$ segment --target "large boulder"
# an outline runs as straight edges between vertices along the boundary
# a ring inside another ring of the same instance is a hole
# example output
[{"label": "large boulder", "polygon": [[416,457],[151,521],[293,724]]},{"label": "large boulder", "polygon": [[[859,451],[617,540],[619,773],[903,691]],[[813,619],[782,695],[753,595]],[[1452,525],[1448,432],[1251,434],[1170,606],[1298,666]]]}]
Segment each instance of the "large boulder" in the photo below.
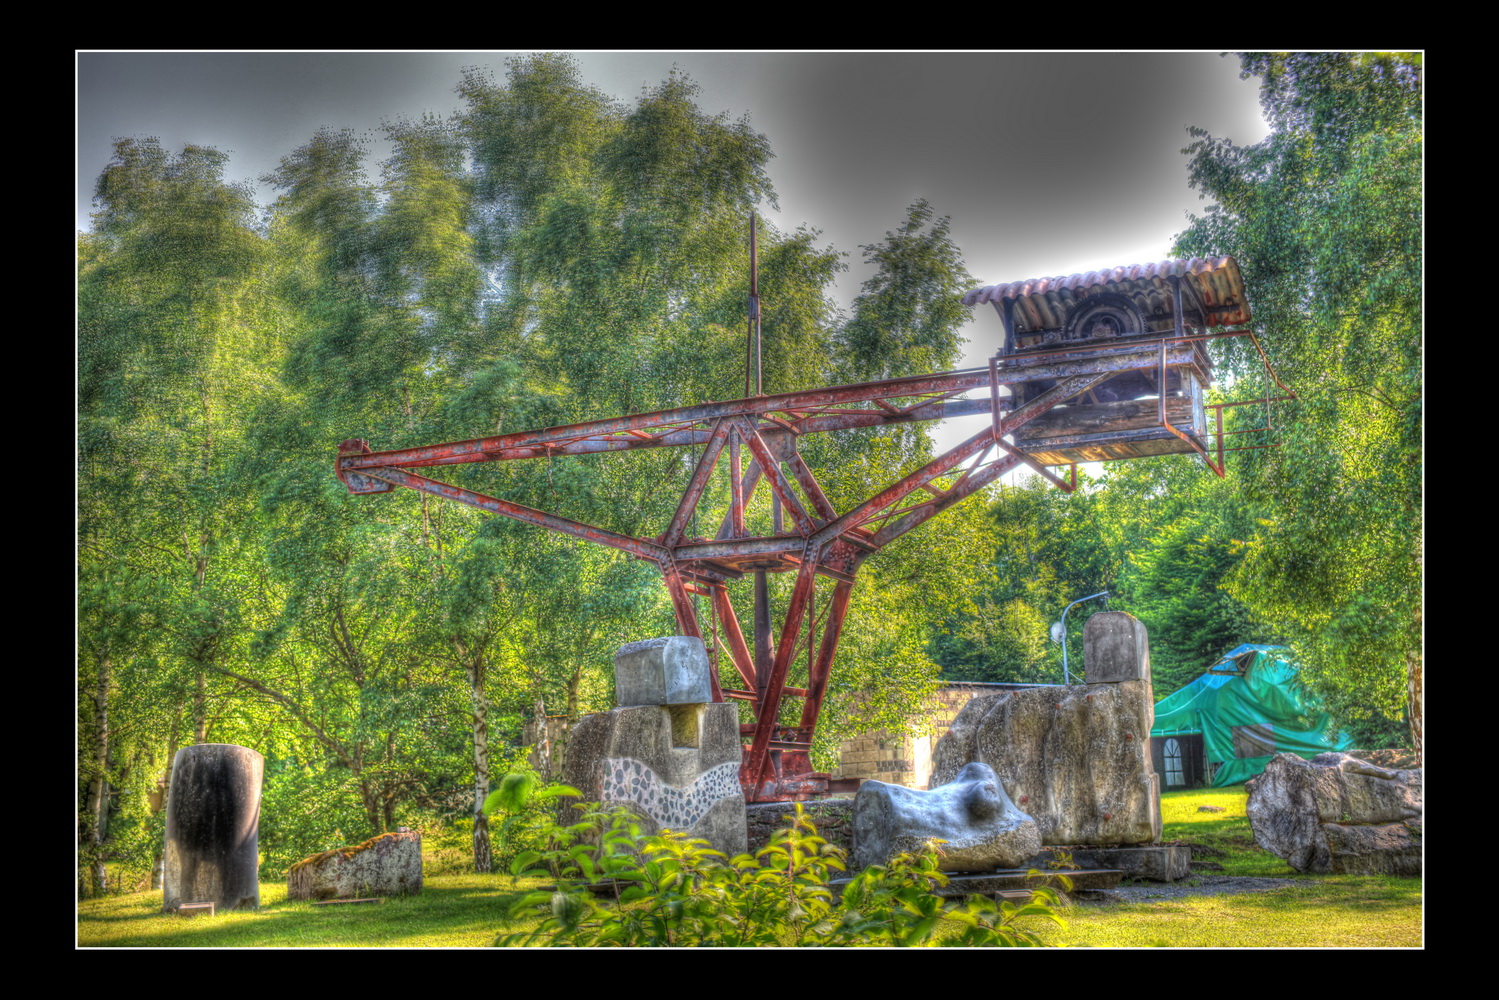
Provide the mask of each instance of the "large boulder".
[{"label": "large boulder", "polygon": [[1148,737],[1153,716],[1153,700],[1149,680],[1039,688],[975,697],[963,708],[934,751],[933,786],[951,781],[969,761],[983,762],[993,768],[1017,806],[1035,819],[1043,845],[1114,845],[1158,842],[1161,828],[1157,779],[1150,759]]},{"label": "large boulder", "polygon": [[993,769],[982,763],[969,763],[949,782],[925,792],[873,780],[862,783],[854,802],[854,862],[859,868],[885,863],[900,853],[919,852],[930,839],[942,839],[940,869],[946,871],[985,871],[1018,865],[1038,852],[1041,842],[1036,823],[1010,800]]},{"label": "large boulder", "polygon": [[381,834],[358,845],[326,851],[298,862],[288,870],[288,899],[299,900],[348,899],[420,893],[423,883],[420,832],[403,830]]},{"label": "large boulder", "polygon": [[[562,781],[582,791],[583,801],[624,805],[640,817],[643,832],[654,833],[666,828],[706,841],[731,857],[747,851],[746,804],[738,777],[742,752],[737,705],[730,703],[705,703],[710,694],[707,657],[700,638],[669,637],[625,645],[615,657],[616,685],[622,705],[610,711],[583,717],[570,732]],[[638,704],[642,698],[659,698],[662,704]]]},{"label": "large boulder", "polygon": [[1256,843],[1282,858],[1298,871],[1352,874],[1420,875],[1423,802],[1423,769],[1384,769],[1346,753],[1323,753],[1309,761],[1290,753],[1278,753],[1260,774],[1246,783],[1248,816]]},{"label": "large boulder", "polygon": [[1152,844],[1160,839],[1159,785],[1150,756],[1148,739],[1154,715],[1147,632],[1143,624],[1123,612],[1101,612],[1090,617],[1083,631],[1087,684],[1036,688],[976,697],[965,706],[934,750],[933,786],[952,780],[967,763],[977,761],[991,765],[1018,806],[1035,819],[1043,845],[1105,845]]}]

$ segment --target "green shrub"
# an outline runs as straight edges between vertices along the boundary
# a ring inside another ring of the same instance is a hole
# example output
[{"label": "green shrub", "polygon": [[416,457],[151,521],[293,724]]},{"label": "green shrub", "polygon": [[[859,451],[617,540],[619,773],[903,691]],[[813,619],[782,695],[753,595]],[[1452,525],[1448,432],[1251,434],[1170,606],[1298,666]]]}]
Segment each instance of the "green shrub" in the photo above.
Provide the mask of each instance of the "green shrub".
[{"label": "green shrub", "polygon": [[[534,929],[499,935],[496,945],[595,946],[1035,946],[1043,942],[1016,922],[1038,916],[1066,926],[1055,910],[1060,898],[1051,889],[1037,889],[1033,901],[1023,906],[974,896],[960,902],[933,895],[933,890],[949,880],[938,868],[938,842],[930,842],[922,852],[865,869],[835,896],[829,879],[846,868],[844,851],[825,842],[798,803],[790,827],[777,833],[765,849],[724,862],[723,853],[668,829],[655,836],[641,836],[638,823],[625,809],[582,806],[583,820],[568,826],[555,825],[544,837],[546,847],[518,855],[513,870],[518,875],[547,875],[559,880],[557,887],[525,894],[509,908],[509,922],[539,922]],[[616,898],[601,902],[586,883],[612,879]]]}]

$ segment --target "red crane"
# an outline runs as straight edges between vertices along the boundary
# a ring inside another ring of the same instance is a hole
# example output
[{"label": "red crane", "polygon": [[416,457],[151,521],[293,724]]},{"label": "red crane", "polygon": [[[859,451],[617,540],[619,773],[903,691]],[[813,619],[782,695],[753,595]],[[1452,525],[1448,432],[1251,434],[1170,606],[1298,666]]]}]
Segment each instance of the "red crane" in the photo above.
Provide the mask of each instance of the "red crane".
[{"label": "red crane", "polygon": [[[660,567],[681,634],[705,637],[692,596],[708,598],[713,649],[726,655],[740,682],[728,689],[712,671],[713,698],[749,701],[756,721],[740,728],[747,741],[740,777],[748,802],[789,801],[828,794],[830,775],[812,771],[809,752],[858,568],[868,556],[1022,464],[1066,491],[1075,487],[1075,462],[1119,439],[1137,454],[1195,451],[1212,463],[1201,396],[1212,375],[1201,341],[1219,336],[1254,336],[1245,329],[1203,334],[1186,327],[1188,317],[1205,329],[1218,315],[1248,321],[1236,264],[1229,258],[1165,262],[1128,269],[981,289],[964,298],[994,302],[1006,324],[1006,345],[986,367],[703,404],[451,443],[379,452],[358,438],[341,443],[336,473],[353,494],[384,493],[403,486],[626,552]],[[637,538],[441,482],[417,471],[437,466],[667,447],[702,448],[695,469],[669,523],[657,536]],[[847,510],[834,509],[797,444],[806,435],[977,414],[991,418],[981,431]],[[1048,338],[1044,296],[1064,294],[1069,316],[1092,299],[1117,307],[1073,337]],[[705,495],[715,476],[727,477],[729,504],[712,538],[690,536]],[[729,587],[752,573],[755,581],[754,650],[749,647],[729,597]],[[772,495],[775,518],[770,534],[752,534],[746,526],[745,509],[762,482]],[[795,584],[778,630],[772,630],[766,573],[795,572]],[[779,717],[788,697],[803,703],[798,722],[784,725]],[[791,668],[805,656],[806,687],[787,686]],[[1024,429],[1044,419],[1051,422],[1042,437],[1025,438]],[[1158,394],[1159,404],[1129,397],[1143,387]],[[1069,465],[1073,476],[1063,479],[1046,466]],[[1223,474],[1220,411],[1216,472]],[[1015,304],[1043,307],[1028,326],[1026,311]],[[1197,308],[1182,308],[1185,287]]]}]

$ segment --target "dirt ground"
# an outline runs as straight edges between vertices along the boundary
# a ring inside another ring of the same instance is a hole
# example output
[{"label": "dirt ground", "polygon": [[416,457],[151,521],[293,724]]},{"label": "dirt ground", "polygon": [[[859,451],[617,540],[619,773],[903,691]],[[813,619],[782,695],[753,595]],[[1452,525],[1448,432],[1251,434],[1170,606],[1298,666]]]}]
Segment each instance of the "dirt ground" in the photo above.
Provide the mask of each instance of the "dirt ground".
[{"label": "dirt ground", "polygon": [[1156,902],[1193,896],[1234,893],[1261,892],[1298,884],[1297,880],[1291,879],[1203,874],[1195,874],[1187,879],[1174,883],[1146,882],[1125,883],[1114,889],[1097,891],[1096,894],[1080,895],[1078,902]]}]

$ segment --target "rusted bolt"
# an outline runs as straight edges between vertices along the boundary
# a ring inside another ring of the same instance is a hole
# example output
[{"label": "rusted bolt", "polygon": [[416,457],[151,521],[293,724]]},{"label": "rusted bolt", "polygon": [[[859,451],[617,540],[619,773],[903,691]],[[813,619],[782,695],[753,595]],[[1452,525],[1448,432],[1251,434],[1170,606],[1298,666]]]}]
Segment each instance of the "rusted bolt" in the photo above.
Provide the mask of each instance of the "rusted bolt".
[{"label": "rusted bolt", "polygon": [[1110,813],[1103,813],[1103,820],[1112,820],[1112,814]]},{"label": "rusted bolt", "polygon": [[1019,799],[1019,803],[1024,804],[1028,802],[1028,796],[1022,795]]},{"label": "rusted bolt", "polygon": [[1131,741],[1133,738],[1133,734],[1128,732],[1124,734],[1124,739],[1127,741]]},{"label": "rusted bolt", "polygon": [[1085,700],[1090,703],[1093,699],[1093,695],[1089,694],[1085,696]]}]

